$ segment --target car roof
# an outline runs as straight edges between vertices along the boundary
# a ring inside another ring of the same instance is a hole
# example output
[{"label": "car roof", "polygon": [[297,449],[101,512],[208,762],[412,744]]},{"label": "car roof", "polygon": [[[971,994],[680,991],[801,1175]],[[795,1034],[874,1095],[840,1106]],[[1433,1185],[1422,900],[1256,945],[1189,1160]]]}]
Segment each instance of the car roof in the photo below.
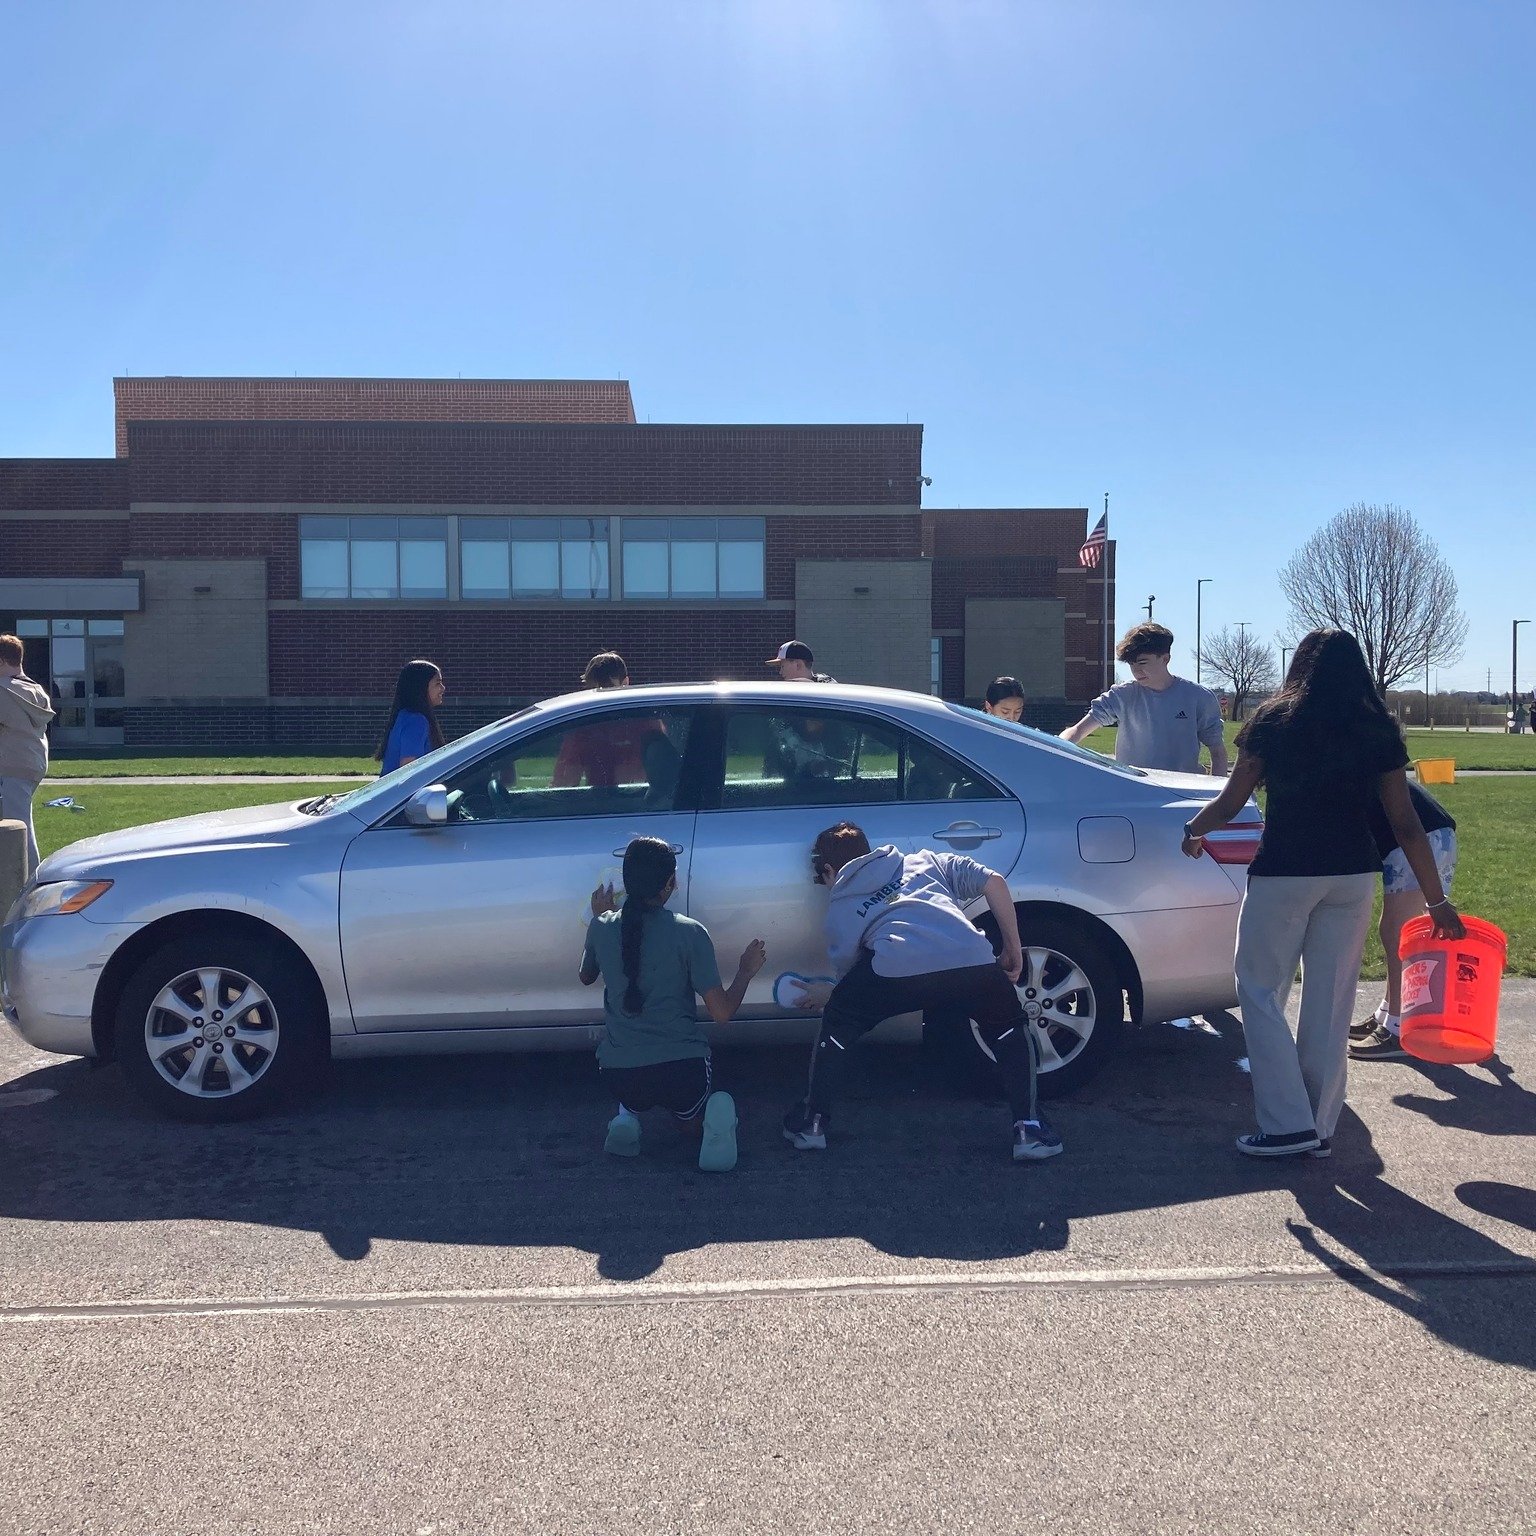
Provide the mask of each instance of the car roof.
[{"label": "car roof", "polygon": [[534,708],[549,709],[599,701],[616,706],[668,701],[677,703],[714,701],[724,699],[780,704],[788,700],[798,701],[807,689],[817,703],[852,703],[938,714],[952,713],[952,707],[939,698],[907,690],[842,683],[719,680],[714,682],[641,685],[609,690],[580,690],[543,700]]}]

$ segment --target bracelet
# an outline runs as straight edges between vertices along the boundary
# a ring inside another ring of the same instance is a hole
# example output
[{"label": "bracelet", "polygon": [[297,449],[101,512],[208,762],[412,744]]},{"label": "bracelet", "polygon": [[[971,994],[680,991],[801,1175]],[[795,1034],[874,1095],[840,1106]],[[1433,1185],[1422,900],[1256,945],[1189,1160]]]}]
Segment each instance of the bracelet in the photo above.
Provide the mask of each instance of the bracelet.
[{"label": "bracelet", "polygon": [[1452,906],[1451,901],[1447,898],[1441,898],[1443,899],[1435,903],[1428,904],[1428,910],[1432,910],[1440,908],[1447,908]]}]

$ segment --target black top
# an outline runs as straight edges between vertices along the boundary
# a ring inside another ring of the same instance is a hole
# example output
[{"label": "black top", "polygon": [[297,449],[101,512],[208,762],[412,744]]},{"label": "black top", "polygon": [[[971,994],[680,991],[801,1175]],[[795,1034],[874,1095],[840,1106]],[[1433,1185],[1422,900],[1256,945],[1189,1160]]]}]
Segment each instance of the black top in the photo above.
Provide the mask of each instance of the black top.
[{"label": "black top", "polygon": [[[1409,782],[1410,796],[1423,829],[1427,833],[1446,829],[1455,830],[1456,822],[1440,803],[1416,784]],[[1371,831],[1382,862],[1399,847],[1399,842],[1382,805],[1378,802],[1370,808]]]},{"label": "black top", "polygon": [[1256,719],[1247,728],[1241,745],[1262,763],[1267,796],[1265,829],[1249,874],[1256,876],[1327,876],[1378,872],[1383,861],[1371,829],[1371,808],[1380,809],[1379,780],[1384,773],[1405,767],[1409,759],[1396,724],[1384,717],[1365,717],[1344,738],[1297,721]]}]

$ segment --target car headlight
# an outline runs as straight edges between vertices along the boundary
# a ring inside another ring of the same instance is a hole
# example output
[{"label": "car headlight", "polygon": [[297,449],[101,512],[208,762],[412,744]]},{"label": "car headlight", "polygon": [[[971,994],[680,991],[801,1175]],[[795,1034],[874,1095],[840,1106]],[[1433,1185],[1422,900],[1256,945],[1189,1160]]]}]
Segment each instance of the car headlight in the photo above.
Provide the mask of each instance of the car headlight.
[{"label": "car headlight", "polygon": [[78,913],[91,905],[110,889],[113,882],[109,880],[92,881],[62,881],[40,884],[23,893],[10,915],[13,922],[45,916]]}]

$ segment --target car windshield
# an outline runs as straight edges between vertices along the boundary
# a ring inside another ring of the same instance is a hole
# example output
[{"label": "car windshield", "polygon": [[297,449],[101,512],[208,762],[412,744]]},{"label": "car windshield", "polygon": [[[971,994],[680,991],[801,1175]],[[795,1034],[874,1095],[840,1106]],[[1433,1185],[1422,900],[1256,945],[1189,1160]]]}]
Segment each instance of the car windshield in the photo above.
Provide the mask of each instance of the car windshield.
[{"label": "car windshield", "polygon": [[1144,770],[1120,763],[1105,755],[1066,740],[1058,736],[963,705],[952,704],[948,707],[958,714],[984,720],[989,724],[1019,734],[1035,743],[1053,748],[1088,761],[1097,766],[1132,777],[1147,777]]},{"label": "car windshield", "polygon": [[[425,768],[463,749],[494,738],[509,722],[532,712],[531,707],[486,725],[467,735],[459,737],[395,770],[330,801],[322,809],[339,809],[363,816],[377,801],[387,801],[404,782],[420,773]],[[430,777],[422,782],[433,782]]]}]

